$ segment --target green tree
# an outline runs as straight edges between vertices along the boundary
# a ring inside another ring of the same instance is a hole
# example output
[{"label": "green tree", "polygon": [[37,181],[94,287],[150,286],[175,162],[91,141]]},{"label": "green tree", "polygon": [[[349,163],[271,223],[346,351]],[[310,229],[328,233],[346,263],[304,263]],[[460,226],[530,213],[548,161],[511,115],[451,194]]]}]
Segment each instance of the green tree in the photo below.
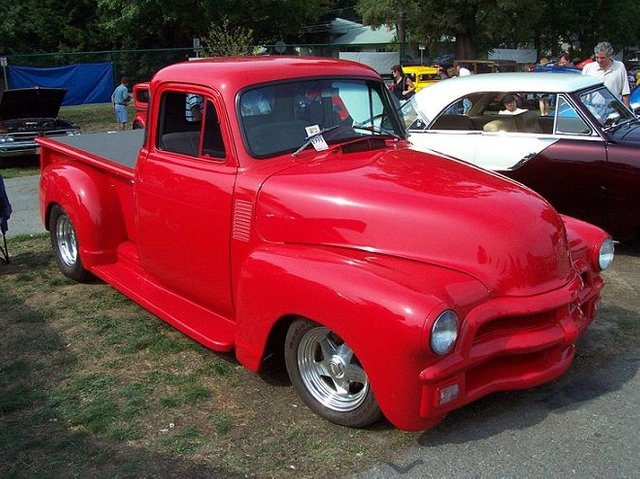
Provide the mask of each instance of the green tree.
[{"label": "green tree", "polygon": [[332,3],[326,0],[210,0],[98,0],[99,8],[106,14],[103,26],[113,43],[123,48],[186,47],[191,46],[193,37],[204,38],[211,29],[212,24],[220,25],[224,18],[228,20],[229,28],[240,28],[253,31],[253,38],[259,43],[274,43],[279,40],[292,42],[297,40],[303,25],[316,20],[326,13]]},{"label": "green tree", "polygon": [[553,55],[568,46],[584,56],[590,55],[593,47],[599,41],[608,40],[618,49],[637,44],[640,40],[640,30],[637,25],[640,14],[640,3],[636,0],[430,0],[358,0],[356,8],[367,23],[372,25],[399,24],[402,11],[406,13],[406,24],[410,40],[431,45],[438,44],[445,37],[455,38],[455,50],[457,58],[472,58],[498,47],[534,47],[539,51],[550,51]]},{"label": "green tree", "polygon": [[95,8],[95,2],[88,0],[76,0],[61,3],[53,0],[2,0],[2,13],[0,25],[0,52],[7,54],[61,52],[86,51],[95,49],[102,45],[98,25],[100,21]]},{"label": "green tree", "polygon": [[559,49],[559,40],[570,47],[570,52],[585,58],[592,55],[594,45],[601,41],[609,41],[619,51],[631,46],[636,45],[640,42],[640,28],[638,28],[638,18],[640,18],[640,3],[636,0],[558,0],[554,2],[545,2],[544,21],[540,23],[539,36],[539,43],[543,49],[556,53]]},{"label": "green tree", "polygon": [[7,54],[122,49],[177,48],[191,46],[193,37],[206,37],[212,23],[218,24],[226,17],[231,27],[251,29],[257,43],[271,44],[281,40],[292,43],[298,40],[304,26],[327,16],[335,3],[330,0],[98,0],[69,0],[63,3],[52,0],[2,0],[2,21],[0,25],[0,52]]},{"label": "green tree", "polygon": [[542,16],[544,2],[536,0],[369,0],[359,0],[356,8],[363,16],[366,23],[373,24],[397,23],[404,13],[407,19],[406,24],[412,41],[434,45],[442,41],[443,37],[455,37],[456,57],[472,59],[494,47],[503,46],[517,46],[531,40],[535,26]]},{"label": "green tree", "polygon": [[207,56],[240,56],[247,55],[253,52],[254,48],[253,31],[242,27],[231,28],[228,18],[224,17],[220,23],[213,23],[209,32],[203,39],[203,53]]}]

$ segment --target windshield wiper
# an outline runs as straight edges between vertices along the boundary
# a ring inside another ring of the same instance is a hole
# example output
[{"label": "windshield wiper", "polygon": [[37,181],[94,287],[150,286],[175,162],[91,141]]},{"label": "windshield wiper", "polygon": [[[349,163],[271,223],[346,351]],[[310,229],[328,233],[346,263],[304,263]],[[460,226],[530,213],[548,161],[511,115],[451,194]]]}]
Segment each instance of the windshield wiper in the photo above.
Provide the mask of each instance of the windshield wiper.
[{"label": "windshield wiper", "polygon": [[334,130],[341,125],[336,125],[322,129],[316,133],[313,134],[305,138],[305,142],[291,155],[296,156],[310,145],[315,138],[326,133]]},{"label": "windshield wiper", "polygon": [[393,131],[380,127],[373,125],[369,126],[365,126],[361,124],[359,125],[354,125],[353,128],[356,129],[360,129],[383,135],[387,135],[400,140],[403,138]]}]

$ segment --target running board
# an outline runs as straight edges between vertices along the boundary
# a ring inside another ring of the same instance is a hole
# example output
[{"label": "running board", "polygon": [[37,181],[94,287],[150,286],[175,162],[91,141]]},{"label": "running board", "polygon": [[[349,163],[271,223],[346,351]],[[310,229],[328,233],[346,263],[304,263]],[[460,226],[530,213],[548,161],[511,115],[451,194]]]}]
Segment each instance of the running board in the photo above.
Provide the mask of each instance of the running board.
[{"label": "running board", "polygon": [[152,313],[201,344],[215,351],[224,352],[231,352],[235,345],[235,338],[236,330],[235,323],[168,290],[158,283],[140,268],[133,244],[123,244],[118,249],[118,262],[104,265],[99,265],[91,268],[91,272]]}]

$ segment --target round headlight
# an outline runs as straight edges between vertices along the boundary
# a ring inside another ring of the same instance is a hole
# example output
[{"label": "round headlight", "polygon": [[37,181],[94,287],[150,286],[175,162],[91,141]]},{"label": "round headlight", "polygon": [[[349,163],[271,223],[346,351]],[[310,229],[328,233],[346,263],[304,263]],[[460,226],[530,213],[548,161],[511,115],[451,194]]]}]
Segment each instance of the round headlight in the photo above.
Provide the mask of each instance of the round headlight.
[{"label": "round headlight", "polygon": [[604,270],[608,269],[611,265],[613,261],[614,257],[614,242],[609,238],[602,243],[598,255],[598,265],[600,270]]},{"label": "round headlight", "polygon": [[458,316],[453,310],[446,310],[437,317],[433,325],[431,333],[431,347],[434,352],[439,355],[445,354],[451,351],[457,339],[458,333]]}]

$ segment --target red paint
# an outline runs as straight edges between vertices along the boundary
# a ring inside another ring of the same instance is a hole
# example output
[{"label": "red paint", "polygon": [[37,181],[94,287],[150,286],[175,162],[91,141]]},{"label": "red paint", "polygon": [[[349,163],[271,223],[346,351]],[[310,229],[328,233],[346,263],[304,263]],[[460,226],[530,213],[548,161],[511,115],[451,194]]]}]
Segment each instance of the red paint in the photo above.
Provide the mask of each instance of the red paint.
[{"label": "red paint", "polygon": [[138,128],[143,129],[146,127],[147,117],[147,112],[149,104],[149,83],[147,82],[135,84],[133,87],[133,98],[135,110],[135,115],[132,124],[134,129]]},{"label": "red paint", "polygon": [[[52,203],[63,205],[76,228],[83,262],[88,269],[166,321],[203,344],[217,351],[235,351],[239,362],[255,372],[260,369],[269,338],[279,345],[281,328],[291,316],[304,316],[335,331],[351,346],[366,371],[382,411],[396,427],[415,431],[435,425],[450,411],[494,391],[524,389],[550,381],[565,372],[573,358],[575,341],[593,319],[603,282],[593,262],[594,252],[608,235],[594,226],[559,216],[540,196],[502,177],[443,157],[408,150],[406,142],[389,140],[385,148],[346,154],[340,147],[319,153],[310,148],[295,158],[289,154],[258,161],[250,157],[241,138],[235,100],[239,91],[256,83],[318,76],[381,79],[370,68],[349,62],[279,57],[176,64],[161,71],[152,80],[146,141],[134,172],[79,152],[50,139],[42,139],[41,206],[45,222]],[[206,162],[156,150],[156,114],[161,90],[172,83],[208,93],[218,108],[227,154],[225,161]],[[452,352],[439,357],[428,346],[433,321],[445,309],[455,309],[461,321],[460,337]],[[437,402],[444,389],[458,386],[459,396],[442,406]]]}]

